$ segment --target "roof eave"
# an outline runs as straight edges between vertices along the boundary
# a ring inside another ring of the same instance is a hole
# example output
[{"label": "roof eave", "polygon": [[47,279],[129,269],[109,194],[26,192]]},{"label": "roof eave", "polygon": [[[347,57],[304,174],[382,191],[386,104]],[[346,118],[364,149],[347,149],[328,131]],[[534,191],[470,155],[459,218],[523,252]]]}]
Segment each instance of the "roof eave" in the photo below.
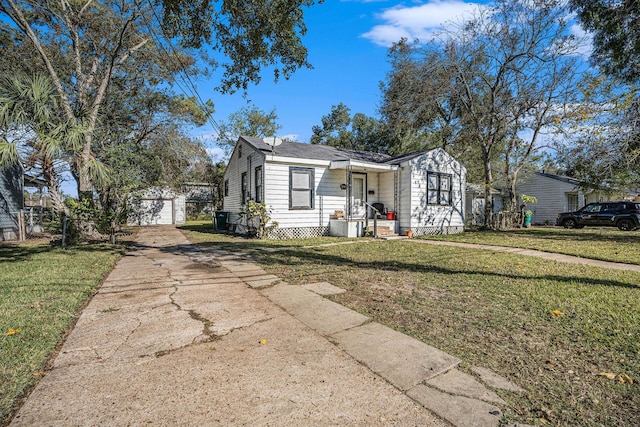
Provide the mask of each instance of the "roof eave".
[{"label": "roof eave", "polygon": [[356,170],[365,171],[371,170],[374,171],[393,171],[398,169],[397,165],[382,164],[359,161],[348,159],[349,160],[331,161],[330,164],[329,169],[338,169],[336,170],[351,168]]}]

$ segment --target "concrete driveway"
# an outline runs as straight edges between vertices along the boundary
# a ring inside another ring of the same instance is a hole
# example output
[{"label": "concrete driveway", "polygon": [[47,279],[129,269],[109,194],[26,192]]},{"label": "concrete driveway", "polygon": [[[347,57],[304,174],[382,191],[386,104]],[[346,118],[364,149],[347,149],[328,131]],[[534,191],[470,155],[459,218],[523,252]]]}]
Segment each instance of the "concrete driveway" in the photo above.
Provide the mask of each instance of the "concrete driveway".
[{"label": "concrete driveway", "polygon": [[83,312],[53,364],[11,422],[11,426],[182,425],[304,425],[495,426],[502,415],[498,406],[504,403],[491,389],[518,387],[488,372],[476,371],[493,387],[487,388],[475,378],[456,369],[460,360],[376,323],[323,297],[327,293],[341,291],[330,284],[311,284],[307,287],[287,285],[244,258],[211,249],[206,251],[190,244],[175,227],[140,228],[135,244],[120,261]]}]

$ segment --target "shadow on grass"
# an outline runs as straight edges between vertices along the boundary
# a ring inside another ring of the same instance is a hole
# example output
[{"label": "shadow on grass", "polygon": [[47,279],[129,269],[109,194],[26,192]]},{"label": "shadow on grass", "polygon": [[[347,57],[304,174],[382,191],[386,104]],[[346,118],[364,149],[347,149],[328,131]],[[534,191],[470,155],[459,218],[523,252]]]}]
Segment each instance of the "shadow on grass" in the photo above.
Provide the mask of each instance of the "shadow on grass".
[{"label": "shadow on grass", "polygon": [[45,243],[31,244],[11,243],[0,245],[0,266],[4,263],[25,261],[42,254],[52,253],[61,254],[67,254],[71,256],[78,252],[122,252],[124,246],[118,245],[115,246],[103,243],[99,244],[91,244],[76,246],[71,246],[66,249]]},{"label": "shadow on grass", "polygon": [[[479,236],[486,235],[490,235],[502,237],[512,235],[552,240],[560,240],[588,242],[600,242],[604,240],[625,243],[638,243],[640,240],[640,231],[622,231],[612,228],[596,228],[574,229],[566,229],[558,227],[541,227],[539,228],[519,229],[500,231],[493,230],[489,231],[479,231],[467,233],[460,235],[463,239],[465,235],[471,234]],[[455,234],[453,237],[449,236],[443,236],[443,240],[455,239]],[[433,238],[433,236],[428,236],[428,238]]]},{"label": "shadow on grass", "polygon": [[[240,242],[217,242],[195,243],[162,247],[160,250],[175,254],[185,254],[185,252],[206,252],[210,249],[223,250],[231,252],[248,252],[254,260],[271,265],[281,265],[288,267],[299,265],[322,265],[338,267],[346,267],[379,270],[405,271],[409,272],[445,274],[450,275],[466,275],[536,281],[547,280],[563,283],[571,283],[578,282],[593,286],[603,286],[633,289],[640,289],[640,284],[631,284],[613,280],[608,280],[582,276],[542,275],[535,275],[504,273],[499,273],[482,270],[469,270],[450,268],[400,261],[385,261],[381,260],[363,261],[356,261],[344,256],[326,254],[320,251],[307,248],[285,247],[262,240],[253,241],[240,238]],[[130,246],[130,250],[140,250],[149,248],[149,246],[133,242]],[[278,248],[276,252],[262,251],[270,248]],[[366,250],[375,251],[374,247]]]},{"label": "shadow on grass", "polygon": [[[477,276],[538,281],[546,280],[569,284],[577,282],[593,286],[602,286],[635,289],[640,289],[640,284],[633,284],[612,280],[599,279],[591,277],[579,276],[545,275],[534,275],[488,272],[490,271],[454,269],[436,266],[395,261],[355,261],[345,257],[325,254],[313,251],[290,249],[279,251],[278,255],[266,254],[260,255],[261,261],[273,265],[280,264],[284,266],[316,264],[314,265],[341,266],[377,270],[389,270],[399,272],[403,271],[421,273],[431,273],[451,275]],[[281,255],[289,257],[288,262],[282,262]],[[290,258],[297,258],[303,260],[299,263]]]},{"label": "shadow on grass", "polygon": [[207,236],[205,242],[194,242],[203,247],[216,247],[224,250],[237,251],[271,249],[280,249],[288,247],[296,247],[354,240],[351,238],[344,238],[324,236],[313,238],[286,240],[279,240],[261,239],[243,236],[229,232],[223,232],[215,230],[210,224],[190,224],[177,227],[180,230],[196,232]]}]

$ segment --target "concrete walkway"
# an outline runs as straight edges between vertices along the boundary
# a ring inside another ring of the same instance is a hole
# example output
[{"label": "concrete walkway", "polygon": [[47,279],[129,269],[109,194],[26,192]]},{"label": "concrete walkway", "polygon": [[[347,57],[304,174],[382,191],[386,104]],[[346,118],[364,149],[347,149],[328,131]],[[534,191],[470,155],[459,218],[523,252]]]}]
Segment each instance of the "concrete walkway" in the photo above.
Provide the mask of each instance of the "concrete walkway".
[{"label": "concrete walkway", "polygon": [[270,275],[240,254],[193,246],[173,227],[140,228],[135,246],[123,257],[81,315],[50,369],[12,420],[11,426],[130,425],[301,425],[498,426],[504,402],[494,391],[522,392],[520,388],[485,368],[475,366],[473,375],[455,369],[461,361],[419,341],[392,330],[323,297],[343,290],[325,282],[293,287]]},{"label": "concrete walkway", "polygon": [[574,256],[528,249],[509,247],[468,243],[418,239],[407,240],[416,243],[458,247],[488,250],[499,252],[504,252],[535,257],[552,260],[569,263],[594,266],[604,268],[640,272],[640,265],[596,260]]}]

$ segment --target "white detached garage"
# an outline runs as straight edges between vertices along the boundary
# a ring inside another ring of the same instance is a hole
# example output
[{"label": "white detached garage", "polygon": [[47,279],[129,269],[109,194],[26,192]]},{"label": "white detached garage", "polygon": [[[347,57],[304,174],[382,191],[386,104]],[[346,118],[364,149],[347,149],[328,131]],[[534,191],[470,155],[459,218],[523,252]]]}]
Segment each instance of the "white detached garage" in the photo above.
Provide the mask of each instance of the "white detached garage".
[{"label": "white detached garage", "polygon": [[143,226],[154,225],[177,225],[185,223],[186,201],[185,195],[176,193],[170,189],[156,187],[133,195],[129,200],[130,212],[127,223],[129,225],[139,225]]}]

